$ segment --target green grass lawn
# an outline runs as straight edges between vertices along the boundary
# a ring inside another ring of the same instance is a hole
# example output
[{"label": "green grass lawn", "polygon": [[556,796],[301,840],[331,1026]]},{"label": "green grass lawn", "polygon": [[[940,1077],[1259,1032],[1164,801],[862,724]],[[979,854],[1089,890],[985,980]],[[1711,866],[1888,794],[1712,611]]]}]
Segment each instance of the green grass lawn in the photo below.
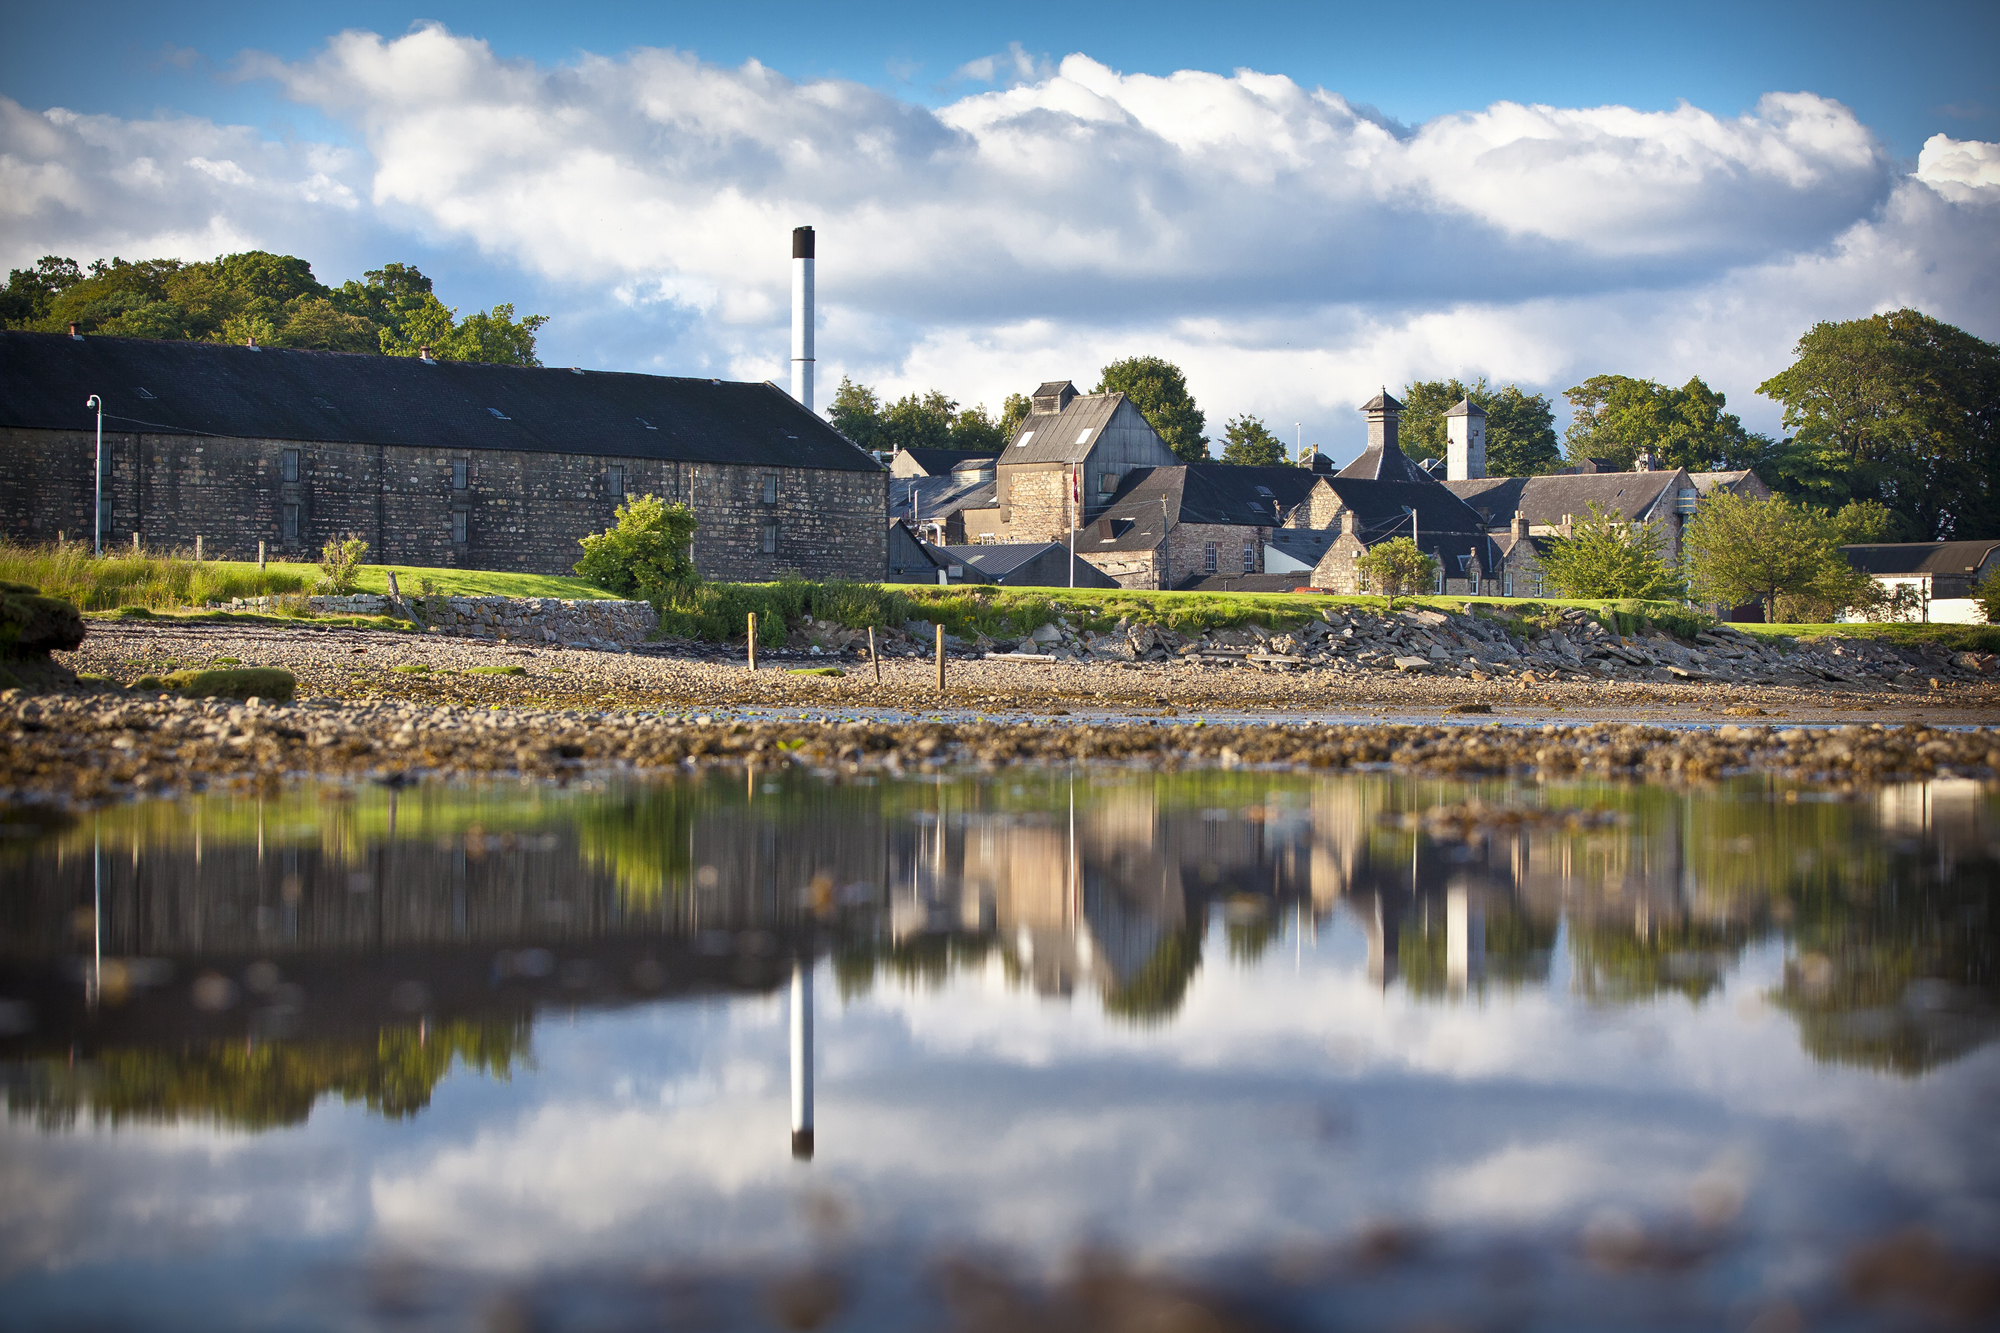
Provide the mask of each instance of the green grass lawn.
[{"label": "green grass lawn", "polygon": [[1736,623],[1731,627],[1762,638],[1792,638],[1806,640],[1835,636],[1875,639],[1903,646],[1938,643],[1953,651],[1974,651],[2000,653],[2000,626],[1926,623],[1868,623],[1790,624]]}]

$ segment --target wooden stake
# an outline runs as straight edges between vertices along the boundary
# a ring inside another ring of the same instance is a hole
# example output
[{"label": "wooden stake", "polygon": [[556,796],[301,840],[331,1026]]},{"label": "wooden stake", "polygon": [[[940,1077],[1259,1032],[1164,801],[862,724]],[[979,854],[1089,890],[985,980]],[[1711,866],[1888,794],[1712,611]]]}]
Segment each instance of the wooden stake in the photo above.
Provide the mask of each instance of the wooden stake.
[{"label": "wooden stake", "polygon": [[194,558],[197,563],[202,562],[204,558],[204,541],[203,537],[198,535],[195,539],[195,554]]},{"label": "wooden stake", "polygon": [[135,531],[132,535],[132,540],[133,556],[138,557],[141,553],[141,539],[139,531]]},{"label": "wooden stake", "polygon": [[936,656],[937,688],[941,693],[945,687],[946,660],[945,649],[945,629],[940,622],[936,627]]},{"label": "wooden stake", "polygon": [[266,544],[265,540],[259,540],[257,547],[257,567],[260,574],[264,573],[266,568]]},{"label": "wooden stake", "polygon": [[877,684],[881,683],[881,669],[875,629],[871,624],[868,629],[870,659],[873,664],[874,678]]},{"label": "wooden stake", "polygon": [[757,669],[756,660],[757,636],[757,614],[753,612],[748,614],[748,633],[747,637],[748,655],[748,669],[753,672]]}]

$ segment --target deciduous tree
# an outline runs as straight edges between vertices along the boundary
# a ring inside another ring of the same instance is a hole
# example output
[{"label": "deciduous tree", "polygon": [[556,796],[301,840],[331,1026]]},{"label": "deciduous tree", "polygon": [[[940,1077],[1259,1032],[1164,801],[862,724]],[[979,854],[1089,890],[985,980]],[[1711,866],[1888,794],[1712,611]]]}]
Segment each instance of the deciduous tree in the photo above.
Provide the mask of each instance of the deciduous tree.
[{"label": "deciduous tree", "polygon": [[1564,596],[1576,598],[1676,598],[1685,594],[1685,581],[1663,555],[1664,537],[1654,523],[1631,524],[1592,502],[1585,515],[1574,523],[1570,536],[1556,536],[1539,560],[1553,587]]},{"label": "deciduous tree", "polygon": [[1095,393],[1123,392],[1175,455],[1187,463],[1209,461],[1208,442],[1204,434],[1205,417],[1189,393],[1183,372],[1176,365],[1157,357],[1141,356],[1115,361],[1102,369]]},{"label": "deciduous tree", "polygon": [[657,604],[698,581],[690,548],[698,525],[692,509],[687,504],[669,503],[649,494],[626,499],[616,510],[616,527],[580,540],[585,554],[574,567],[577,574],[599,587],[626,596],[636,595]]},{"label": "deciduous tree", "polygon": [[1245,414],[1227,421],[1225,428],[1225,443],[1221,457],[1223,463],[1260,466],[1279,466],[1291,461],[1283,444],[1257,416]]},{"label": "deciduous tree", "polygon": [[1564,437],[1564,451],[1573,463],[1592,458],[1607,461],[1620,470],[1629,469],[1641,452],[1651,452],[1661,467],[1713,472],[1752,466],[1769,455],[1773,442],[1745,430],[1738,417],[1725,411],[1726,397],[1695,377],[1678,389],[1634,377],[1610,374],[1593,376],[1563,394],[1576,410]]},{"label": "deciduous tree", "polygon": [[1440,566],[1435,558],[1421,551],[1413,540],[1407,537],[1400,537],[1371,546],[1356,563],[1358,570],[1371,587],[1385,596],[1389,610],[1393,611],[1396,597],[1435,588]]},{"label": "deciduous tree", "polygon": [[1448,440],[1446,411],[1462,400],[1469,399],[1486,411],[1487,474],[1491,476],[1538,475],[1551,471],[1562,461],[1553,425],[1553,413],[1546,395],[1528,394],[1513,383],[1493,389],[1483,377],[1469,385],[1454,378],[1410,383],[1403,391],[1398,445],[1412,458],[1445,458]]},{"label": "deciduous tree", "polygon": [[1695,596],[1702,601],[1732,606],[1755,601],[1763,604],[1767,622],[1777,619],[1781,597],[1794,597],[1840,609],[1866,600],[1874,582],[1854,568],[1839,550],[1843,534],[1839,520],[1821,510],[1799,504],[1782,495],[1759,500],[1723,490],[1705,499],[1682,532],[1682,562]]},{"label": "deciduous tree", "polygon": [[1817,324],[1798,340],[1795,363],[1760,386],[1760,392],[1785,404],[1785,425],[1792,430],[1795,483],[1806,494],[1830,504],[1856,498],[1880,502],[1900,518],[1903,538],[1925,540],[1983,536],[2000,531],[2000,347],[1911,308],[1861,319]]}]

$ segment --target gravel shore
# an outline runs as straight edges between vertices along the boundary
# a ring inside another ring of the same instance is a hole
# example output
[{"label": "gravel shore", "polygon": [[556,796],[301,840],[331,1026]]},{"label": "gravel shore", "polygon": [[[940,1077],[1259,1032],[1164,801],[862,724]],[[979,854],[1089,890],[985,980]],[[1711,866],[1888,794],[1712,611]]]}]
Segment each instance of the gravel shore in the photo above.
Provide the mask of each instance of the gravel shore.
[{"label": "gravel shore", "polygon": [[[71,668],[127,684],[145,675],[224,662],[288,668],[298,677],[300,698],[590,710],[723,708],[1005,713],[1148,716],[1209,714],[1324,718],[1441,713],[1452,706],[1486,705],[1495,716],[1517,720],[1724,721],[1755,715],[1810,722],[1909,721],[1962,725],[2000,722],[2000,680],[1938,678],[1936,688],[1901,688],[1876,682],[1763,684],[1716,681],[1493,677],[1384,669],[1290,670],[1200,660],[1020,662],[961,655],[951,659],[942,695],[927,657],[887,657],[877,684],[872,664],[849,655],[760,654],[760,671],[748,672],[739,649],[684,644],[640,653],[554,649],[382,631],[98,621],[78,651],[59,656]],[[798,669],[831,666],[845,675],[800,675]]]},{"label": "gravel shore", "polygon": [[0,805],[85,806],[142,795],[163,795],[231,783],[274,784],[312,776],[396,783],[482,775],[562,779],[615,769],[644,772],[726,763],[850,772],[1026,762],[1112,762],[1154,765],[1287,765],[1327,771],[1374,765],[1438,775],[1587,773],[1664,780],[1704,780],[1756,770],[1845,785],[1944,775],[2000,776],[2000,730],[1869,726],[1812,729],[1757,725],[1694,729],[1613,723],[1538,726],[1283,723],[1229,724],[1152,720],[1102,724],[1080,721],[723,719],[644,712],[475,707],[394,702],[227,703],[110,690],[42,695],[0,691]]}]

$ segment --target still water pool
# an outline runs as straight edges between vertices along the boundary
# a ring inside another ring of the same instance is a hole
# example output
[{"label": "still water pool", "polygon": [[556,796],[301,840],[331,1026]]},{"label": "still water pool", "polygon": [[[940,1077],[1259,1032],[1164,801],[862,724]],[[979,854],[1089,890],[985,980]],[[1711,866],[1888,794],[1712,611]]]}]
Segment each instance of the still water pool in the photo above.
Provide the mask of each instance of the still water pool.
[{"label": "still water pool", "polygon": [[1787,1330],[1976,1325],[2000,1315],[1999,787],[1955,779],[1841,794],[1751,779],[1711,788],[1045,769],[1028,775],[846,782],[736,774],[658,783],[291,790],[117,808],[59,826],[5,823],[0,855],[0,1328],[187,1329],[1097,1328],[1598,1328]]}]

